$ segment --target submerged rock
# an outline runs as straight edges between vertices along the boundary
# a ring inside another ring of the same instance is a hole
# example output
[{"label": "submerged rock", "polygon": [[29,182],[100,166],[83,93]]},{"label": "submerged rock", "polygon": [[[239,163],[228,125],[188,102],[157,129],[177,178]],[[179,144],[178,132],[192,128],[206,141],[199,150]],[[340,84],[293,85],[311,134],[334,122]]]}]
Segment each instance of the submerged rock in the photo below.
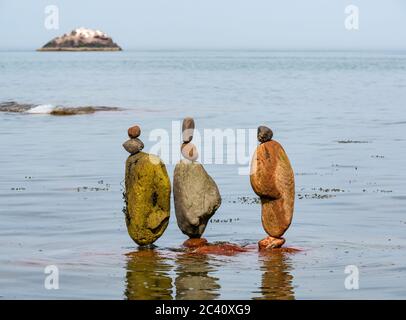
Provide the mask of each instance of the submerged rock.
[{"label": "submerged rock", "polygon": [[26,112],[31,109],[36,107],[36,105],[32,104],[22,104],[12,101],[7,101],[9,102],[4,102],[0,103],[0,112],[20,113]]},{"label": "submerged rock", "polygon": [[69,33],[55,38],[47,43],[41,48],[37,51],[121,51],[122,49],[117,44],[113,42],[112,38],[102,31],[83,28],[77,28]]},{"label": "submerged rock", "polygon": [[126,223],[129,235],[138,245],[146,245],[151,244],[157,240],[163,233],[168,225],[170,214],[170,204],[171,184],[164,163],[156,156],[142,152],[140,152],[127,158],[126,167],[125,184],[126,190],[125,194],[126,204]]},{"label": "submerged rock", "polygon": [[116,107],[98,106],[84,106],[74,107],[54,106],[50,104],[39,105],[31,104],[22,104],[13,101],[0,103],[0,112],[13,113],[39,114],[48,114],[56,116],[64,116],[77,115],[92,114],[96,112],[119,111],[122,109]]},{"label": "submerged rock", "polygon": [[210,244],[199,246],[198,247],[194,249],[193,253],[202,254],[223,255],[227,256],[231,256],[249,251],[248,249],[235,244],[229,243],[213,243],[215,244]]},{"label": "submerged rock", "polygon": [[204,238],[190,238],[183,243],[183,245],[186,249],[186,252],[197,254],[225,255],[230,256],[244,252],[248,252],[250,250],[246,247],[243,247],[236,244],[225,242],[210,243]]},{"label": "submerged rock", "polygon": [[213,179],[208,174],[205,170],[202,164],[195,162],[191,162],[187,160],[182,160],[175,166],[174,179],[174,196],[176,216],[178,225],[182,232],[192,238],[200,238],[206,227],[208,221],[221,205],[221,197],[217,186]]},{"label": "submerged rock", "polygon": [[88,114],[92,114],[99,111],[118,111],[119,109],[120,108],[112,107],[93,107],[89,106],[87,107],[56,107],[52,110],[50,112],[51,115],[61,116],[78,115]]},{"label": "submerged rock", "polygon": [[183,245],[184,247],[189,248],[195,248],[207,245],[208,243],[207,239],[203,238],[190,238],[184,242]]}]

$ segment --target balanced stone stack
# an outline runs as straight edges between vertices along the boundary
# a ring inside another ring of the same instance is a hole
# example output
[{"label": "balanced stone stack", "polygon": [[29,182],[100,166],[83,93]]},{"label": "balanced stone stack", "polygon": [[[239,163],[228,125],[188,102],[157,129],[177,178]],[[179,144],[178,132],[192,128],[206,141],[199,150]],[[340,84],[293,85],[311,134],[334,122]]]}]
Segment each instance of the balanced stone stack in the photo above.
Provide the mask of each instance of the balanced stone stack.
[{"label": "balanced stone stack", "polygon": [[192,143],[190,142],[192,141],[195,127],[195,123],[193,118],[188,117],[184,119],[182,126],[182,133],[183,143],[181,147],[181,152],[185,159],[192,161],[196,161],[198,157],[198,152],[196,146]]},{"label": "balanced stone stack", "polygon": [[197,147],[191,143],[193,136],[195,125],[193,118],[185,118],[183,122],[182,131],[183,143],[181,147],[181,152],[184,158],[176,165],[174,173],[174,197],[176,216],[178,225],[182,232],[192,238],[200,238],[204,231],[210,218],[212,217],[221,204],[221,197],[217,186],[215,182],[205,170],[202,164],[196,162],[198,155]]},{"label": "balanced stone stack", "polygon": [[294,173],[287,155],[281,145],[277,141],[272,140],[273,134],[271,129],[261,125],[258,129],[258,140],[261,144],[257,148],[252,160],[250,180],[253,190],[261,198],[262,214],[262,223],[265,230],[269,236],[259,242],[259,249],[267,249],[281,247],[285,242],[283,235],[289,227],[293,218],[295,191]]},{"label": "balanced stone stack", "polygon": [[126,141],[123,145],[124,149],[129,153],[132,155],[136,154],[141,151],[143,150],[144,146],[143,142],[139,139],[137,138],[141,135],[141,130],[139,126],[133,126],[128,129],[128,135],[130,139]]},{"label": "balanced stone stack", "polygon": [[170,202],[171,186],[165,165],[160,158],[154,155],[142,152],[144,145],[142,141],[138,138],[141,133],[139,126],[135,126],[128,129],[128,134],[130,139],[123,144],[124,149],[131,154],[126,161],[125,186],[126,213],[126,223],[129,235],[138,245],[149,245],[156,241],[164,232],[168,225],[170,214]]}]

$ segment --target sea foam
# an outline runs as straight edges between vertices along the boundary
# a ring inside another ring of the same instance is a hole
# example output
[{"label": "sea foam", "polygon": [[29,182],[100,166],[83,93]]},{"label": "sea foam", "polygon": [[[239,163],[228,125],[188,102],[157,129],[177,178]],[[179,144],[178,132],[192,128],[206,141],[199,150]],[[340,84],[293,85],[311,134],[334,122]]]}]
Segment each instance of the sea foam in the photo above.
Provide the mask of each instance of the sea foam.
[{"label": "sea foam", "polygon": [[39,105],[30,109],[26,111],[27,113],[38,114],[50,114],[55,108],[56,107],[50,104],[45,104],[43,105]]}]

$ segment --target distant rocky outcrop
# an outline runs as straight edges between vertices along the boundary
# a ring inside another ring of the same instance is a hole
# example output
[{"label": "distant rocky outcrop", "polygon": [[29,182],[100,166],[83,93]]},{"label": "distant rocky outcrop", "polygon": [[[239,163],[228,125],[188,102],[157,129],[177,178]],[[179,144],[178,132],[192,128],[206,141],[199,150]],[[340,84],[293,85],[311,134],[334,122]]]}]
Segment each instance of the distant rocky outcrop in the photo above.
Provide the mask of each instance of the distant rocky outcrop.
[{"label": "distant rocky outcrop", "polygon": [[57,116],[74,115],[92,114],[96,112],[118,111],[123,110],[117,107],[99,106],[82,106],[74,107],[56,106],[49,104],[44,104],[40,105],[36,104],[23,104],[12,101],[8,102],[0,102],[0,112],[11,113],[38,114],[48,114]]},{"label": "distant rocky outcrop", "polygon": [[116,44],[107,34],[103,32],[98,30],[94,30],[83,28],[79,28],[74,30],[67,34],[55,38],[46,44],[41,48],[37,51],[122,51],[121,47]]}]

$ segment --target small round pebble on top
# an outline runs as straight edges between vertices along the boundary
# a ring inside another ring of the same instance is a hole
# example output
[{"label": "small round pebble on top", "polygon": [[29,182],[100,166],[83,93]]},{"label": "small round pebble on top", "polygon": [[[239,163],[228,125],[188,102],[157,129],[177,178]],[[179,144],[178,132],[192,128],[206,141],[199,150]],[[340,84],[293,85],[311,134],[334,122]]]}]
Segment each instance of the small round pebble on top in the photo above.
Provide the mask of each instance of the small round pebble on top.
[{"label": "small round pebble on top", "polygon": [[141,132],[141,128],[137,125],[133,126],[128,129],[128,135],[130,139],[126,141],[123,145],[124,149],[129,153],[132,155],[136,154],[143,150],[144,146],[143,142],[139,139],[137,138],[140,136]]},{"label": "small round pebble on top", "polygon": [[140,126],[136,125],[131,127],[128,130],[128,136],[131,138],[138,138],[140,136],[141,132]]},{"label": "small round pebble on top", "polygon": [[264,126],[259,126],[258,129],[257,134],[257,138],[259,142],[264,143],[272,140],[273,135],[273,131],[268,127]]}]

